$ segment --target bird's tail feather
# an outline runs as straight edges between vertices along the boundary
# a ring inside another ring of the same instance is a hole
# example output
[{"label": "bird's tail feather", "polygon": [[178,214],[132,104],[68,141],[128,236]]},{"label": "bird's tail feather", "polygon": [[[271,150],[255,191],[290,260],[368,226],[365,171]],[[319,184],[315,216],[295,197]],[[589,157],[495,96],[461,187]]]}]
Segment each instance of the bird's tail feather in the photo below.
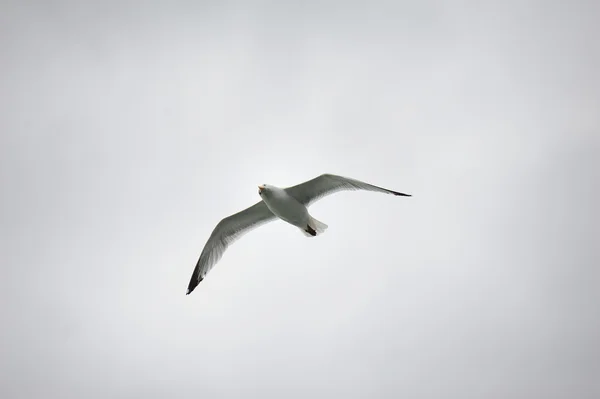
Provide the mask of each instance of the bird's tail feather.
[{"label": "bird's tail feather", "polygon": [[309,216],[309,226],[318,234],[322,234],[328,227],[328,225],[316,219],[311,216]]}]

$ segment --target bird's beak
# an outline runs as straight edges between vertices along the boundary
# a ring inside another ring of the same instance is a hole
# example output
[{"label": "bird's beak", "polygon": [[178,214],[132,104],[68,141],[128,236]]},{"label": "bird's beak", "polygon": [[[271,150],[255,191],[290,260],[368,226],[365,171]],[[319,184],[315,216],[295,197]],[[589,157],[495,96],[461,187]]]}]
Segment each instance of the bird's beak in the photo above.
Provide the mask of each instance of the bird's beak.
[{"label": "bird's beak", "polygon": [[264,186],[260,185],[258,187],[260,193],[262,190],[264,190]]}]

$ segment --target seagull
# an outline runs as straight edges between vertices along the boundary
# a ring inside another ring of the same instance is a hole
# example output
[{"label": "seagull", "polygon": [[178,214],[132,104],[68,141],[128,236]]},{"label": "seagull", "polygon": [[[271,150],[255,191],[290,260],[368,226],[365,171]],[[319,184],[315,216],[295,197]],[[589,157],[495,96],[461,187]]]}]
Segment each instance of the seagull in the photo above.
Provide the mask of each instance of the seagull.
[{"label": "seagull", "polygon": [[297,185],[285,188],[264,184],[258,186],[258,191],[261,201],[237,213],[222,219],[216,226],[206,243],[193,272],[187,289],[186,296],[191,293],[223,255],[228,246],[245,234],[254,229],[278,218],[290,224],[299,228],[302,233],[308,237],[314,237],[324,232],[328,226],[310,215],[307,208],[321,198],[339,191],[364,190],[409,197],[410,195],[375,186],[358,180],[331,174],[323,174],[317,177]]}]

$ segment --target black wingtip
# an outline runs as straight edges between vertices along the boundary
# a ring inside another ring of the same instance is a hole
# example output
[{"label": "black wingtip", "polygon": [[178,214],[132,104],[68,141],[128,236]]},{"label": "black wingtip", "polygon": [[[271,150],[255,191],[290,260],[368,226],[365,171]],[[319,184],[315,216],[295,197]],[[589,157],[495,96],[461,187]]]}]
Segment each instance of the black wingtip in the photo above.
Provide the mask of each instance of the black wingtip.
[{"label": "black wingtip", "polygon": [[392,191],[393,194],[397,196],[403,196],[410,197],[413,195],[403,193],[397,192]]},{"label": "black wingtip", "polygon": [[200,278],[197,282],[194,280],[190,281],[190,283],[187,289],[186,294],[187,295],[191,294],[197,286],[203,279],[204,278]]}]

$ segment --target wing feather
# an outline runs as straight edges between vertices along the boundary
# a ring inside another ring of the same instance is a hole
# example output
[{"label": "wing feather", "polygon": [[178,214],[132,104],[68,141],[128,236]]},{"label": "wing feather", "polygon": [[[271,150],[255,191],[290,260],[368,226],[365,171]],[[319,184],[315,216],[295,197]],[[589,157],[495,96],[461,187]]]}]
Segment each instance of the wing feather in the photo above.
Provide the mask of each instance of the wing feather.
[{"label": "wing feather", "polygon": [[260,201],[252,206],[221,220],[216,226],[204,247],[191,277],[186,294],[190,294],[217,262],[220,260],[228,246],[245,234],[254,229],[276,218],[263,201]]},{"label": "wing feather", "polygon": [[356,190],[363,190],[379,192],[401,196],[411,196],[411,195],[398,192],[369,184],[358,180],[331,174],[323,174],[315,178],[294,186],[285,189],[289,194],[307,207],[311,205],[321,198],[339,191]]}]

